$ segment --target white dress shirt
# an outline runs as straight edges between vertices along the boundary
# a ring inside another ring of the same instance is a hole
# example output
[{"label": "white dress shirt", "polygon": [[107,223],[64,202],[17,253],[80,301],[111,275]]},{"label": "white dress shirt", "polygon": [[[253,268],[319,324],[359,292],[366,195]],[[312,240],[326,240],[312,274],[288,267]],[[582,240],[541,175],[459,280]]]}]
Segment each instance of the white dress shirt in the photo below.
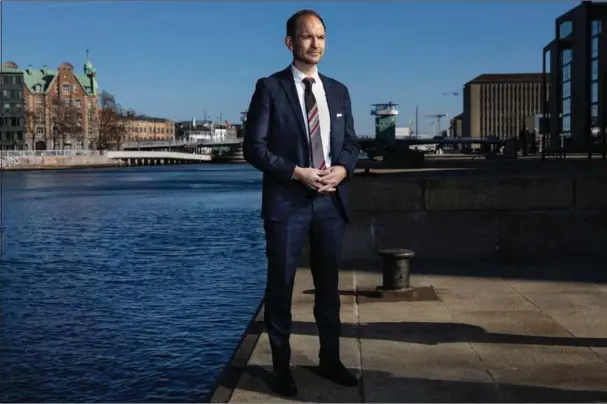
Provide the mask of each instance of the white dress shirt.
[{"label": "white dress shirt", "polygon": [[[320,132],[325,160],[326,168],[331,167],[330,148],[330,114],[323,84],[316,69],[312,76],[315,81],[312,87],[312,91],[315,97],[319,114]],[[304,120],[308,142],[309,142],[309,132],[306,107],[305,102],[305,85],[303,81],[308,76],[303,73],[291,65],[293,75]]]}]

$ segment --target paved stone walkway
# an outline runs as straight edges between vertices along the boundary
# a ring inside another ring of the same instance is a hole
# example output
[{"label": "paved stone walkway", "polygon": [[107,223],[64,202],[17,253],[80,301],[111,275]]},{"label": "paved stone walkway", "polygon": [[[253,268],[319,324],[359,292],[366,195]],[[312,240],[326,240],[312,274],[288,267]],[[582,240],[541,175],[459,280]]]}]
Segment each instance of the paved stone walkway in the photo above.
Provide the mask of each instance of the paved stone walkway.
[{"label": "paved stone walkway", "polygon": [[360,375],[363,384],[357,389],[336,386],[316,375],[318,340],[312,312],[313,286],[309,270],[301,269],[297,276],[293,307],[292,363],[300,391],[299,397],[289,400],[276,396],[268,387],[271,359],[267,334],[262,334],[231,398],[232,402],[601,402],[607,401],[607,284],[525,280],[447,275],[412,276],[412,283],[417,286],[433,286],[441,299],[431,301],[391,302],[356,299],[349,291],[374,287],[381,283],[381,274],[364,271],[343,271],[341,276],[342,302],[342,320],[344,324],[341,353],[344,364]]}]

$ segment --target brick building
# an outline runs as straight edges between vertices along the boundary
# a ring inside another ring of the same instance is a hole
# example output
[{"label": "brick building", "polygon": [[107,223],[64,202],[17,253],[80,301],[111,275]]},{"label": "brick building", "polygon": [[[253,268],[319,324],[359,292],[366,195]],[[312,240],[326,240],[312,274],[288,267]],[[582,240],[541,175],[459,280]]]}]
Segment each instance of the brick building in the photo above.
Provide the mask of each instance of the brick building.
[{"label": "brick building", "polygon": [[126,137],[125,141],[129,143],[141,141],[171,141],[175,140],[175,123],[167,119],[142,116],[127,115],[120,118],[123,119],[126,131]]},{"label": "brick building", "polygon": [[57,70],[52,70],[45,66],[39,69],[34,69],[31,65],[24,69],[19,68],[15,62],[7,62],[3,64],[3,69],[21,73],[23,78],[23,88],[25,112],[25,141],[27,148],[39,150],[64,149],[84,149],[91,148],[97,135],[98,105],[97,107],[98,87],[95,69],[88,59],[84,64],[82,74],[77,74],[72,64],[65,62],[59,65]]}]

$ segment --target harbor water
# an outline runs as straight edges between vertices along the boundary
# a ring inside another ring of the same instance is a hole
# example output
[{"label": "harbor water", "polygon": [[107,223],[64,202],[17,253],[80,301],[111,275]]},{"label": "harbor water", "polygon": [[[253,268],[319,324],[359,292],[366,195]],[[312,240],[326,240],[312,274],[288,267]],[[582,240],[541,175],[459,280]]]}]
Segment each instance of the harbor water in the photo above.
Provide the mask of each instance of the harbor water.
[{"label": "harbor water", "polygon": [[188,165],[182,166],[40,172],[2,172],[1,338],[0,361],[0,402],[202,402],[212,390],[217,377],[236,347],[262,296],[265,283],[264,239],[260,217],[260,174],[247,165]]}]

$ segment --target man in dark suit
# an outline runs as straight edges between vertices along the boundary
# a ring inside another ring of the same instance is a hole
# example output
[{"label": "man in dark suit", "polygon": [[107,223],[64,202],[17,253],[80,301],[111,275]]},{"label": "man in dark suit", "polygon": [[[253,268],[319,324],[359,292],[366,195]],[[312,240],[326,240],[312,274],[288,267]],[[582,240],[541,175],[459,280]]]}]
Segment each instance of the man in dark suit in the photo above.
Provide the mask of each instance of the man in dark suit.
[{"label": "man in dark suit", "polygon": [[287,22],[285,43],[293,56],[293,63],[284,70],[258,80],[248,111],[243,146],[245,159],[253,166],[263,172],[262,216],[264,220],[268,266],[265,300],[265,322],[271,345],[275,378],[275,388],[278,393],[288,396],[296,396],[298,389],[290,371],[290,358],[291,306],[294,280],[304,241],[308,236],[311,252],[311,270],[315,287],[314,314],[319,331],[320,347],[320,374],[338,384],[349,386],[357,386],[357,377],[346,369],[340,360],[339,341],[341,329],[338,287],[338,272],[343,231],[348,215],[347,181],[353,176],[359,154],[359,147],[355,132],[348,89],[340,82],[318,73],[317,68],[325,49],[325,24],[321,17],[313,10],[303,10],[294,14]]}]

